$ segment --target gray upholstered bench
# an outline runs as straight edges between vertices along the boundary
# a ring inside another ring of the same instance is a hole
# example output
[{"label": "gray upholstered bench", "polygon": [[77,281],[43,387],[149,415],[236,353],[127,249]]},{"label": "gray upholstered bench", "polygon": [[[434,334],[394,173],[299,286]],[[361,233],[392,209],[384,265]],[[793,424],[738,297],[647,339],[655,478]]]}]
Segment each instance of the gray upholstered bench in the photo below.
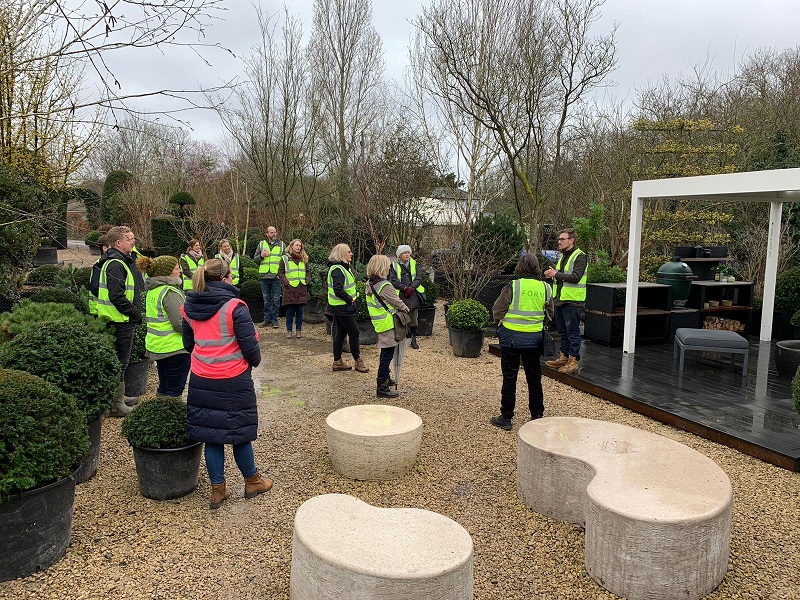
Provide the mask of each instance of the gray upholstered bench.
[{"label": "gray upholstered bench", "polygon": [[743,355],[742,374],[745,375],[747,371],[749,350],[749,343],[745,338],[733,331],[689,328],[677,328],[675,336],[673,359],[679,355],[679,371],[683,371],[684,361],[684,351],[689,350],[708,352],[731,353],[731,361],[735,368],[734,355],[739,354]]}]

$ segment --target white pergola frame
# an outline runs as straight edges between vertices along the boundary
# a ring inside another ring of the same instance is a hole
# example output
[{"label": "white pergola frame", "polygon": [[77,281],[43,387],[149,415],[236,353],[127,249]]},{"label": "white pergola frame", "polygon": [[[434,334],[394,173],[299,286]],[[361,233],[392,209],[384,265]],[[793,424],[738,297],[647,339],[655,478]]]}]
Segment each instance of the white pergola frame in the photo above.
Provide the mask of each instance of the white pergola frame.
[{"label": "white pergola frame", "polygon": [[645,200],[676,199],[711,201],[770,202],[770,219],[764,280],[762,320],[760,330],[760,341],[771,341],[781,221],[783,202],[800,202],[800,168],[642,181],[633,181],[630,224],[627,281],[623,346],[623,353],[635,353],[636,324],[643,210]]}]

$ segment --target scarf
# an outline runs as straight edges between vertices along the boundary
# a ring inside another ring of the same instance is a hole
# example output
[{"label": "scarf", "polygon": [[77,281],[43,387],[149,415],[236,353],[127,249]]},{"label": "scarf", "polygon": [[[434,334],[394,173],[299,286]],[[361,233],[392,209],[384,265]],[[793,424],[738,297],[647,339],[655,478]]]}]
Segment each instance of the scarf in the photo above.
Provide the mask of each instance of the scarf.
[{"label": "scarf", "polygon": [[198,252],[196,252],[192,250],[191,249],[188,253],[195,261],[195,262],[199,261],[202,256],[202,251]]},{"label": "scarf", "polygon": [[220,256],[224,258],[229,264],[230,262],[231,264],[234,253],[232,249],[230,253],[228,253],[220,252]]}]

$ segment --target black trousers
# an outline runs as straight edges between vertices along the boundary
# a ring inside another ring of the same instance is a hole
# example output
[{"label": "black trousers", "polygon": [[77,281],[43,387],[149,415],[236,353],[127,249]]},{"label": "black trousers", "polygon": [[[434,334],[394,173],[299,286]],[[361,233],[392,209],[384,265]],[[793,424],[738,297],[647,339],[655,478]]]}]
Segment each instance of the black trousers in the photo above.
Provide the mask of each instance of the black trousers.
[{"label": "black trousers", "polygon": [[334,315],[332,329],[333,356],[335,361],[341,360],[342,348],[346,336],[349,337],[350,350],[353,357],[356,361],[360,356],[360,350],[359,343],[360,339],[358,326],[355,317],[351,316],[338,316]]},{"label": "black trousers", "polygon": [[503,378],[501,392],[501,414],[511,419],[514,415],[516,400],[516,390],[519,368],[521,362],[524,369],[529,391],[529,408],[531,415],[542,414],[544,410],[540,360],[541,348],[523,349],[518,349],[510,347],[501,347],[501,369]]},{"label": "black trousers", "polygon": [[115,348],[117,356],[122,366],[121,373],[121,381],[124,377],[124,374],[130,361],[134,334],[135,329],[137,325],[130,322],[119,322],[114,324]]}]

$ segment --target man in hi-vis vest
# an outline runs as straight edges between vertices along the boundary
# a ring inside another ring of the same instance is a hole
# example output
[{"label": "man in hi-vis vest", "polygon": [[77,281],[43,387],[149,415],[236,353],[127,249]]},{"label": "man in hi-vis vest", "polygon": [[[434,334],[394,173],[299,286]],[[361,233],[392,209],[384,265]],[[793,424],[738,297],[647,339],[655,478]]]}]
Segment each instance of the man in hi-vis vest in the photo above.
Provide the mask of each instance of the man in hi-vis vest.
[{"label": "man in hi-vis vest", "polygon": [[572,373],[579,370],[581,342],[580,329],[580,314],[583,308],[586,296],[586,281],[587,259],[585,253],[576,246],[577,234],[573,228],[560,231],[557,243],[561,255],[555,267],[545,271],[544,276],[555,280],[555,293],[554,304],[557,329],[561,337],[559,358],[546,362],[546,365],[563,373]]},{"label": "man in hi-vis vest", "polygon": [[285,250],[285,245],[277,236],[277,229],[271,226],[267,228],[267,239],[260,241],[255,251],[253,258],[258,266],[264,304],[264,320],[260,325],[265,326],[271,324],[273,328],[278,328],[278,316],[281,299],[281,283],[278,277],[279,265]]}]

